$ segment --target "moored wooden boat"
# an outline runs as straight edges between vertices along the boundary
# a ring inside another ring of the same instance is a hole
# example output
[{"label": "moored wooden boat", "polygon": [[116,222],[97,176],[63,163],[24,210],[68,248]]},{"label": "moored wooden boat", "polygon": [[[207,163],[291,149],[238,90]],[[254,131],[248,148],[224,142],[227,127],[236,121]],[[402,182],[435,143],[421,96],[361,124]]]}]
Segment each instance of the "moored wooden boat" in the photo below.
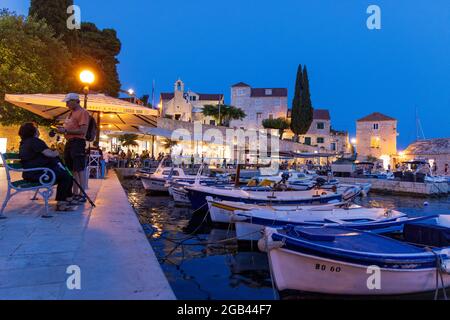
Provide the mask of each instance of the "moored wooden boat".
[{"label": "moored wooden boat", "polygon": [[268,252],[272,276],[278,290],[282,291],[287,289],[310,292],[339,295],[390,295],[409,294],[430,291],[450,286],[450,248],[425,248],[371,233],[347,228],[323,227],[319,228],[294,227],[290,226],[280,230],[266,228],[264,238],[259,241],[259,247]]}]

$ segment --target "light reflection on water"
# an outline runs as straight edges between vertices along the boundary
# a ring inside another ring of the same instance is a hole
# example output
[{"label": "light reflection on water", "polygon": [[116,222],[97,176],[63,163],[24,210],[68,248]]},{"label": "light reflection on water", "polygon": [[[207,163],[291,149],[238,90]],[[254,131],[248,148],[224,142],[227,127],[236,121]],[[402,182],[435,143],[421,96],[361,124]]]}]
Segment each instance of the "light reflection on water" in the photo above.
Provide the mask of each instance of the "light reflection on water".
[{"label": "light reflection on water", "polygon": [[[273,299],[274,296],[266,254],[258,252],[256,247],[249,246],[244,249],[238,247],[234,240],[226,240],[235,237],[234,229],[220,228],[212,226],[206,215],[194,213],[188,208],[176,207],[169,196],[147,196],[140,182],[135,180],[126,180],[121,182],[127,191],[129,200],[137,212],[140,221],[168,279],[178,299]],[[399,197],[371,194],[368,198],[357,199],[358,204],[370,207],[384,207],[401,211],[411,216],[442,214],[450,214],[450,198],[429,199],[412,197]],[[321,295],[303,294],[295,294],[282,297],[288,299],[298,299],[335,298]],[[408,298],[431,299],[433,294],[422,294]],[[423,202],[428,202],[427,207]]]}]

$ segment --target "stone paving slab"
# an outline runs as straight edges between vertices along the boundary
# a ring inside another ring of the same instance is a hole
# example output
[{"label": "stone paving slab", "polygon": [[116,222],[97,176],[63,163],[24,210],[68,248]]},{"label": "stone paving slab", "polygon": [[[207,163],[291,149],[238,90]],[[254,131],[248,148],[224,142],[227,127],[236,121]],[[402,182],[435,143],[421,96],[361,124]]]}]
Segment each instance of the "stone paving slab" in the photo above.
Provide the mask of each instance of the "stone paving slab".
[{"label": "stone paving slab", "polygon": [[[111,172],[106,180],[90,180],[88,194],[95,200],[97,207],[92,210],[88,203],[74,212],[57,214],[52,219],[44,219],[40,217],[44,209],[42,200],[30,201],[32,193],[22,193],[12,198],[4,212],[8,219],[0,220],[0,299],[43,299],[48,300],[63,299],[176,299],[138,220],[115,173]],[[68,290],[66,283],[70,275],[66,273],[67,267],[73,265],[79,266],[81,271],[81,290]],[[0,202],[4,198],[6,183],[4,170],[0,167]]]}]

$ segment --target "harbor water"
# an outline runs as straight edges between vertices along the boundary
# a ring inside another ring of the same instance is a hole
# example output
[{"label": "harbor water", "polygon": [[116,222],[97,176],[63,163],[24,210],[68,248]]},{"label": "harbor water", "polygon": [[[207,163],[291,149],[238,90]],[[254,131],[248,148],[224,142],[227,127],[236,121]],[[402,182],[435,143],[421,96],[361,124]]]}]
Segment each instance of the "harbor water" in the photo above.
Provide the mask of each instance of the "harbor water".
[{"label": "harbor water", "polygon": [[[216,226],[211,224],[206,214],[193,212],[189,207],[176,207],[170,196],[158,195],[147,195],[140,181],[135,179],[122,180],[122,184],[128,195],[128,199],[135,210],[137,215],[177,298],[201,300],[210,299],[234,299],[238,300],[253,299],[269,299],[280,298],[274,291],[266,254],[259,252],[255,245],[238,246],[233,229],[226,226]],[[381,207],[399,210],[411,216],[418,216],[440,214],[450,214],[450,197],[428,198],[382,195],[371,193],[368,197],[356,199],[356,203],[368,207]],[[334,298],[321,295],[294,292],[281,295],[281,299],[311,299]],[[435,293],[426,293],[418,295],[392,298],[432,299]]]}]

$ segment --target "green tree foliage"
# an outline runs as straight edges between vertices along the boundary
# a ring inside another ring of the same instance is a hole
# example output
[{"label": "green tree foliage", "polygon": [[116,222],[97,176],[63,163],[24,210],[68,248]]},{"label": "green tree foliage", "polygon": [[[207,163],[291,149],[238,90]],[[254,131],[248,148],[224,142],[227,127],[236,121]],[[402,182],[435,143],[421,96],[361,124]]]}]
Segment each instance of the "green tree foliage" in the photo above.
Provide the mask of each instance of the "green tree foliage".
[{"label": "green tree foliage", "polygon": [[303,90],[301,96],[300,119],[301,119],[300,126],[300,134],[306,134],[310,127],[313,120],[313,109],[310,96],[310,92],[308,75],[306,66],[304,66],[302,76],[302,81],[303,85],[302,86]]},{"label": "green tree foliage", "polygon": [[71,69],[71,57],[64,43],[54,37],[54,33],[45,22],[37,20],[31,17],[27,18],[2,10],[0,14],[0,122],[4,125],[20,124],[25,121],[35,121],[42,124],[47,124],[48,122],[23,109],[12,106],[4,101],[4,93],[53,93],[66,91],[69,86],[69,79],[65,76]]},{"label": "green tree foliage", "polygon": [[[81,23],[81,30],[77,30],[77,42],[75,46],[72,50],[74,65],[74,70],[77,75],[82,70],[87,68],[92,70],[96,75],[96,81],[92,86],[93,90],[99,91],[111,96],[118,97],[121,85],[117,69],[117,65],[119,62],[116,57],[121,52],[121,43],[117,36],[116,31],[112,29],[99,30],[94,23]],[[78,91],[81,85],[77,82],[74,86]]]},{"label": "green tree foliage", "polygon": [[67,12],[68,7],[74,4],[74,0],[31,0],[29,11],[29,16],[33,16],[39,19],[43,19],[54,31],[57,37],[62,37],[67,44],[70,36],[70,31],[67,27],[67,20],[69,16]]},{"label": "green tree foliage", "polygon": [[303,88],[302,87],[303,78],[302,73],[302,67],[300,64],[298,67],[296,80],[294,96],[292,104],[291,122],[290,127],[293,132],[295,136],[295,140],[298,141],[298,137],[302,131],[300,113],[300,109],[302,104],[302,100],[301,102]]},{"label": "green tree foliage", "polygon": [[205,105],[202,112],[204,116],[208,116],[212,117],[217,120],[218,124],[228,126],[232,120],[243,120],[246,116],[245,112],[241,109],[233,106],[227,105],[220,105],[220,114],[219,111],[219,105]]},{"label": "green tree foliage", "polygon": [[111,96],[118,97],[121,85],[117,69],[117,65],[119,62],[116,57],[120,53],[121,47],[121,43],[117,36],[116,31],[112,29],[99,30],[94,23],[82,23],[80,30],[71,30],[67,28],[67,20],[69,16],[66,9],[73,4],[73,0],[31,0],[31,4],[29,13],[39,19],[45,20],[51,27],[55,31],[57,36],[62,37],[72,54],[73,68],[66,76],[71,80],[70,85],[70,91],[81,91],[82,87],[78,78],[79,72],[84,69],[91,69],[96,75],[96,81],[91,87],[92,90],[101,92]]},{"label": "green tree foliage", "polygon": [[137,143],[138,135],[134,134],[124,134],[118,138],[121,143],[122,146],[125,147],[135,147],[139,146],[138,141]]},{"label": "green tree foliage", "polygon": [[277,129],[279,133],[280,139],[282,139],[284,133],[288,128],[289,130],[290,125],[289,121],[285,118],[281,117],[280,118],[272,119],[267,119],[263,120],[262,124],[265,129]]},{"label": "green tree foliage", "polygon": [[178,145],[178,142],[170,139],[168,138],[163,138],[161,144],[164,149],[169,149],[171,153],[174,146]]}]

